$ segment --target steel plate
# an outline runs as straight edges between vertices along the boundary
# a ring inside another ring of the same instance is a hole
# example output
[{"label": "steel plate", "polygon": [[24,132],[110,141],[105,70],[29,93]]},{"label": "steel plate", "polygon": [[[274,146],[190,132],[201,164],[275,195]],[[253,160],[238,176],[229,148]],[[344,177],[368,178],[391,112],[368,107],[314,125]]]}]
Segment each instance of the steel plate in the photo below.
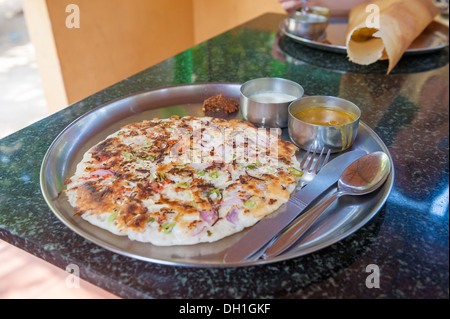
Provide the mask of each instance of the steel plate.
[{"label": "steel plate", "polygon": [[[286,19],[280,23],[280,29],[285,35],[294,40],[307,46],[325,51],[343,54],[347,54],[345,39],[348,25],[348,19],[331,19],[324,36],[318,40],[312,40],[295,35],[287,31],[285,26],[286,24]],[[434,21],[429,25],[404,53],[406,55],[412,55],[430,53],[448,47],[449,43],[449,28],[441,23]]]},{"label": "steel plate", "polygon": [[[124,125],[133,122],[157,118],[165,118],[175,115],[205,116],[202,110],[202,102],[208,97],[219,94],[239,100],[240,94],[240,84],[230,83],[206,83],[174,86],[136,93],[103,105],[85,114],[73,122],[59,134],[51,145],[43,159],[40,178],[42,194],[54,214],[69,228],[86,239],[104,248],[119,254],[146,261],[168,265],[200,267],[232,267],[265,264],[293,258],[316,251],[342,239],[360,228],[378,212],[385,202],[392,188],[394,176],[394,171],[383,187],[373,194],[355,198],[341,198],[336,205],[327,210],[326,217],[318,221],[316,226],[312,227],[303,240],[295,247],[284,254],[273,259],[227,264],[223,262],[224,251],[238,240],[246,231],[228,237],[213,243],[204,243],[188,246],[157,247],[151,244],[132,241],[126,237],[118,236],[94,226],[77,216],[64,195],[59,194],[64,188],[64,180],[73,175],[77,164],[88,149]],[[362,149],[367,152],[384,151],[390,156],[386,147],[379,137],[365,124],[361,123],[356,141],[352,149]],[[289,139],[286,130],[282,133],[284,139]],[[240,114],[234,114],[230,118],[242,118]]]}]

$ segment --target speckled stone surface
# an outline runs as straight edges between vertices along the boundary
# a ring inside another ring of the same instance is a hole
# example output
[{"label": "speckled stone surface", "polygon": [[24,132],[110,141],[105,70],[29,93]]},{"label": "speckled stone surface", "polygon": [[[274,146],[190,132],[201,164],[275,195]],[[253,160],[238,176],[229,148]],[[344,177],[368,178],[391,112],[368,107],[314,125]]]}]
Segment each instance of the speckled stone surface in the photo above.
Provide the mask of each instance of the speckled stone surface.
[{"label": "speckled stone surface", "polygon": [[[311,49],[279,36],[277,26],[284,16],[268,14],[214,38],[99,92],[43,120],[0,140],[0,238],[9,242],[64,269],[70,263],[78,264],[83,278],[113,293],[126,298],[449,298],[449,292],[449,117],[449,74],[447,49],[431,54],[404,58],[391,75],[385,75],[386,63],[382,62],[368,67],[356,66],[346,61],[345,56]],[[303,84],[307,95],[334,95],[349,99],[362,107],[362,120],[375,130],[389,148],[396,168],[394,187],[385,205],[373,219],[358,231],[341,241],[317,252],[291,260],[267,265],[238,268],[193,268],[165,266],[132,259],[106,250],[84,239],[70,230],[56,218],[47,206],[40,192],[39,174],[41,162],[51,142],[65,127],[82,114],[102,104],[137,91],[184,83],[203,82],[244,82],[250,79],[265,76],[277,76],[291,79]],[[380,271],[380,288],[368,288],[366,266],[376,264]]]}]

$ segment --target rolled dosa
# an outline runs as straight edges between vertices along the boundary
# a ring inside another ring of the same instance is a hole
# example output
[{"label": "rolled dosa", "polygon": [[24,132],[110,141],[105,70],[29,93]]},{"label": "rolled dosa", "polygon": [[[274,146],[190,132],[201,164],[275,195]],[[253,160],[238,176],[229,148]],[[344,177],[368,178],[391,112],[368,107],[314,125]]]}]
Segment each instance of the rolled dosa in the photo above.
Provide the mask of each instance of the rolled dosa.
[{"label": "rolled dosa", "polygon": [[389,59],[389,65],[387,73],[390,73],[405,52],[412,43],[434,19],[439,12],[438,8],[434,5],[432,0],[379,0],[360,5],[352,9],[350,13],[348,29],[346,37],[347,52],[349,60],[355,63],[363,65],[368,65],[374,63],[379,60]]}]

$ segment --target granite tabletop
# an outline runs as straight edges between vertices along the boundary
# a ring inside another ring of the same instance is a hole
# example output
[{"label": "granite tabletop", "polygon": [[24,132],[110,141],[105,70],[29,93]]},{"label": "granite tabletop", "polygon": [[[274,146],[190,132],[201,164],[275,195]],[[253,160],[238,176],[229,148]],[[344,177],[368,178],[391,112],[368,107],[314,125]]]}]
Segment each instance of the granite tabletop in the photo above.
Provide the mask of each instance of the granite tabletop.
[{"label": "granite tabletop", "polygon": [[[387,63],[383,61],[367,67],[351,64],[344,55],[307,47],[281,35],[277,24],[285,17],[277,14],[266,14],[198,45],[84,99],[44,119],[0,140],[0,238],[63,269],[72,264],[78,265],[82,278],[123,298],[416,298],[449,298],[449,78],[448,49],[421,55],[405,56],[390,75],[386,75]],[[302,84],[307,95],[332,95],[348,99],[360,106],[362,113],[361,120],[373,129],[388,147],[396,169],[394,184],[388,199],[376,216],[355,233],[328,247],[307,255],[273,264],[234,268],[201,268],[163,265],[135,259],[111,252],[85,239],[68,228],[50,210],[41,194],[39,178],[41,162],[52,141],[70,123],[93,108],[134,92],[185,83],[218,82],[244,82],[250,79],[267,76],[288,78]],[[376,267],[379,285],[370,284],[370,276]]]}]

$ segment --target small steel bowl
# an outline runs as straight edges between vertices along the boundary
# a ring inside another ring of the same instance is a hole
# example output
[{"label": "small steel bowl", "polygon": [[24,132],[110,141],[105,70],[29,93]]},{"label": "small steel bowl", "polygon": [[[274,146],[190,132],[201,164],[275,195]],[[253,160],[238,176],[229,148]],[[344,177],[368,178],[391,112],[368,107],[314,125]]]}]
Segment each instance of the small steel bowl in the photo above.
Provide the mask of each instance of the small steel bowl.
[{"label": "small steel bowl", "polygon": [[[289,117],[288,130],[291,140],[299,147],[304,150],[315,149],[321,150],[322,148],[329,149],[334,153],[343,151],[352,146],[356,138],[361,114],[359,107],[347,100],[335,97],[327,96],[308,96],[292,102],[289,107]],[[294,116],[301,110],[320,107],[338,109],[353,114],[356,119],[352,122],[344,125],[336,126],[328,126],[312,124],[300,120]]]},{"label": "small steel bowl", "polygon": [[291,34],[304,38],[308,39],[313,40],[320,38],[324,33],[328,25],[329,18],[325,16],[320,14],[306,13],[297,12],[285,20],[286,30]]},{"label": "small steel bowl", "polygon": [[291,102],[303,96],[305,90],[298,83],[282,78],[257,78],[249,81],[243,84],[240,89],[241,95],[240,101],[242,114],[245,119],[258,127],[275,128],[286,128],[288,125],[288,107]]}]

